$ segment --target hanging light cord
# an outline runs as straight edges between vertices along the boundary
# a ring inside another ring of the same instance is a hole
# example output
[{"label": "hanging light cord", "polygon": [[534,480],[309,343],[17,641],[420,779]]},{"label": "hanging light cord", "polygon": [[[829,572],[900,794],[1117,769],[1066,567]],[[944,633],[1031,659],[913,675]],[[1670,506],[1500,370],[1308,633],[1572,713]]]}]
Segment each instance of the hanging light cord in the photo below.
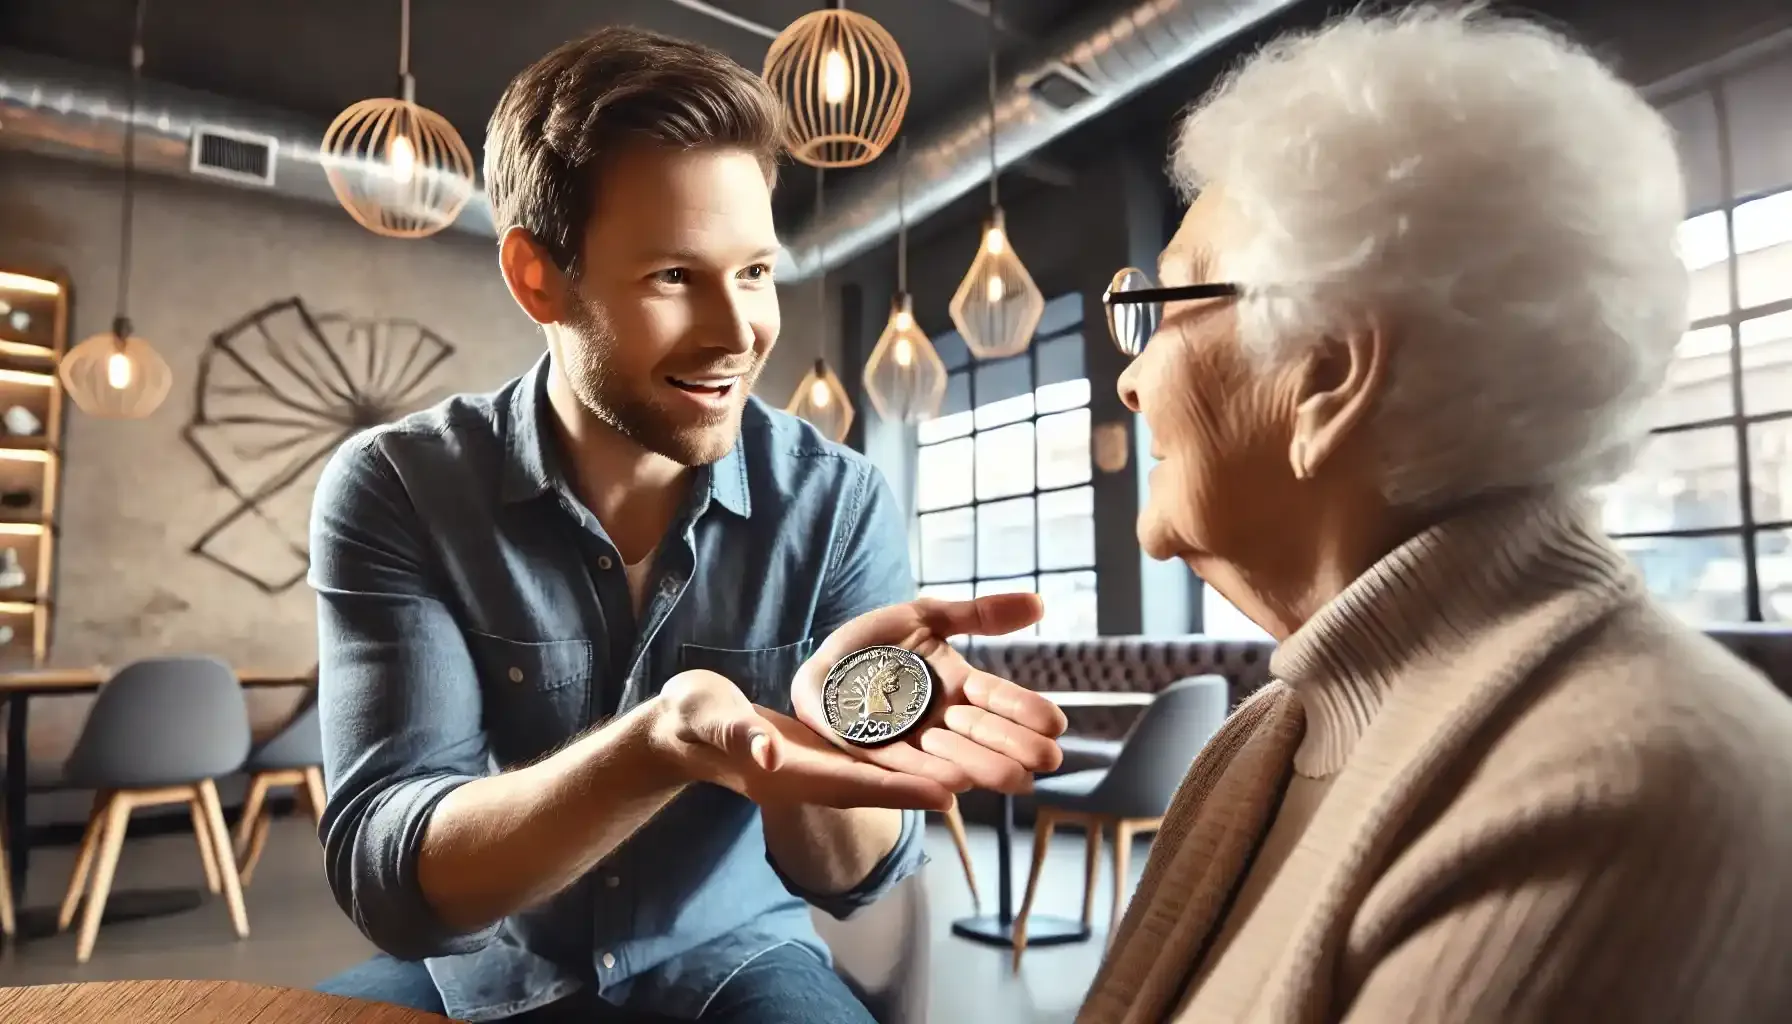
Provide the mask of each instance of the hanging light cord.
[{"label": "hanging light cord", "polygon": [[988,59],[989,150],[991,169],[989,184],[990,204],[993,209],[999,205],[997,150],[996,139],[997,84],[998,79],[997,56],[999,42],[997,28],[996,0],[989,0],[987,25],[989,50]]},{"label": "hanging light cord", "polygon": [[414,102],[415,92],[414,81],[410,69],[411,19],[411,7],[410,0],[400,0],[401,14],[399,61],[399,76],[400,98],[407,102]]},{"label": "hanging light cord", "polygon": [[113,327],[118,345],[131,333],[128,308],[133,238],[135,141],[139,86],[144,58],[143,41],[147,0],[136,0],[130,59],[131,72],[128,89],[127,113],[123,143],[123,189],[121,217],[119,279],[117,294],[117,310]]},{"label": "hanging light cord", "polygon": [[898,204],[899,230],[897,243],[898,265],[898,293],[906,295],[908,291],[908,269],[905,183],[907,170],[906,135],[898,138]]},{"label": "hanging light cord", "polygon": [[[825,260],[822,269],[817,279],[817,351],[816,364],[818,371],[824,362],[827,330],[827,273]],[[821,223],[825,212],[825,169],[818,167],[816,171],[815,204],[815,223]]]}]

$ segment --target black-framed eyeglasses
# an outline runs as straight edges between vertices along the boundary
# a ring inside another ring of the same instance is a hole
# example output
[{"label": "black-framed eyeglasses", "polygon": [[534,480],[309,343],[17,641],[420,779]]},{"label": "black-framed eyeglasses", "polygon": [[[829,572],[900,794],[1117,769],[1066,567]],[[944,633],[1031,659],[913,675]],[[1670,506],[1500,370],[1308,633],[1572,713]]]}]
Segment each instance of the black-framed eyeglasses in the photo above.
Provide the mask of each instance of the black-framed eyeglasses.
[{"label": "black-framed eyeglasses", "polygon": [[1173,287],[1161,287],[1142,269],[1127,267],[1116,273],[1102,299],[1111,339],[1121,352],[1130,357],[1137,356],[1162,323],[1164,304],[1168,302],[1231,297],[1241,294],[1241,286],[1233,283],[1207,283]]}]

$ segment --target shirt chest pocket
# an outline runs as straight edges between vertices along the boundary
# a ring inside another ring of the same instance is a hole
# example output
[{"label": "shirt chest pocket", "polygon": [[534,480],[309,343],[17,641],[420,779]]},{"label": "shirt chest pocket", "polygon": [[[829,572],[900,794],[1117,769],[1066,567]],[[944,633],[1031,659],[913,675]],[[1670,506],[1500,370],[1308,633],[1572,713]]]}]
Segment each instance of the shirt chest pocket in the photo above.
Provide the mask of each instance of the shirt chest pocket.
[{"label": "shirt chest pocket", "polygon": [[686,643],[680,649],[679,670],[708,670],[724,676],[733,682],[756,704],[787,714],[792,714],[790,690],[796,672],[813,650],[814,640],[806,639],[796,643],[764,649],[725,649]]},{"label": "shirt chest pocket", "polygon": [[498,762],[505,767],[544,756],[586,728],[592,670],[591,642],[583,640],[525,642],[469,631],[466,640],[480,675],[487,739]]}]

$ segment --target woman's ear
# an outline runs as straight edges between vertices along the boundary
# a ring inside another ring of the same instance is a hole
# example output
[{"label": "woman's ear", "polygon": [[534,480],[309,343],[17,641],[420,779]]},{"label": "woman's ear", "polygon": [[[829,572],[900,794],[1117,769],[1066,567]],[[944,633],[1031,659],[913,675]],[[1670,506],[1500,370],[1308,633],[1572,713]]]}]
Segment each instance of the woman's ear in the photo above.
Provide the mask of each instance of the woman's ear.
[{"label": "woman's ear", "polygon": [[1381,396],[1385,383],[1390,340],[1378,323],[1370,322],[1360,329],[1340,336],[1327,338],[1306,355],[1289,454],[1291,468],[1296,479],[1311,479],[1325,462],[1339,451],[1353,432],[1365,422]]},{"label": "woman's ear", "polygon": [[556,323],[564,319],[566,280],[564,273],[557,267],[537,240],[526,229],[512,226],[502,237],[499,254],[501,273],[515,301],[534,322],[541,325]]}]

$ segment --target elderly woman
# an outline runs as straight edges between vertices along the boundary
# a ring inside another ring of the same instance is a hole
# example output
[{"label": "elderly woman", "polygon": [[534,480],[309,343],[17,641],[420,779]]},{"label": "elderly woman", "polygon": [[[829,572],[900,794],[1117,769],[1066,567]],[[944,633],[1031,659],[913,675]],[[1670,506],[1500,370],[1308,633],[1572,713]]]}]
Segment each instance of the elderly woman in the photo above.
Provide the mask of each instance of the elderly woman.
[{"label": "elderly woman", "polygon": [[1185,120],[1173,172],[1195,199],[1158,266],[1164,287],[1123,271],[1107,298],[1115,341],[1136,359],[1119,382],[1122,399],[1149,424],[1157,458],[1138,538],[1154,558],[1178,557],[1281,642],[1271,662],[1277,680],[1241,706],[1188,772],[1079,1022],[1738,1022],[1788,1019],[1792,993],[1792,706],[1764,679],[1664,612],[1598,526],[1587,491],[1621,472],[1686,321],[1687,276],[1675,250],[1683,187],[1670,130],[1642,98],[1583,50],[1535,26],[1473,12],[1426,10],[1385,18],[1355,16],[1274,46],[1246,64]]}]

